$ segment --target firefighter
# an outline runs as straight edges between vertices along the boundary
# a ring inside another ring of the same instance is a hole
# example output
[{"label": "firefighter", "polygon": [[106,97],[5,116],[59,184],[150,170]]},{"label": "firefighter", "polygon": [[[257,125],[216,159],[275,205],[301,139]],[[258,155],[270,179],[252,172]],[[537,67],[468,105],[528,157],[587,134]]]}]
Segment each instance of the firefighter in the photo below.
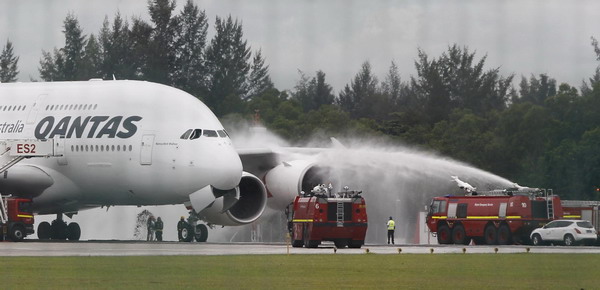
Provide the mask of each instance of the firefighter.
[{"label": "firefighter", "polygon": [[147,241],[153,241],[154,237],[154,229],[155,225],[154,218],[153,216],[150,216],[147,221]]},{"label": "firefighter", "polygon": [[158,241],[162,241],[163,225],[163,223],[160,217],[158,217],[154,228],[155,228],[155,232],[156,240]]},{"label": "firefighter", "polygon": [[183,229],[187,227],[187,223],[184,216],[181,216],[180,220],[177,225],[178,234],[178,238],[180,242],[183,241],[182,232]]},{"label": "firefighter", "polygon": [[387,221],[388,237],[387,235],[388,240],[387,243],[390,244],[390,240],[391,238],[391,243],[394,244],[394,239],[395,223],[391,216],[390,215],[388,222]]}]

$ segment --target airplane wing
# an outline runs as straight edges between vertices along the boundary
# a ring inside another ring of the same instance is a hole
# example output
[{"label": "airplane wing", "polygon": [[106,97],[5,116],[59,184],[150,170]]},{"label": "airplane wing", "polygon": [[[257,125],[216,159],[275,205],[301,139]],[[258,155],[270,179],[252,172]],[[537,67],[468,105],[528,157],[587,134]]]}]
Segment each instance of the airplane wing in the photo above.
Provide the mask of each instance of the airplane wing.
[{"label": "airplane wing", "polygon": [[13,194],[25,197],[34,197],[39,195],[47,188],[54,184],[52,177],[39,167],[34,165],[14,165],[0,176],[0,192],[4,194]]}]

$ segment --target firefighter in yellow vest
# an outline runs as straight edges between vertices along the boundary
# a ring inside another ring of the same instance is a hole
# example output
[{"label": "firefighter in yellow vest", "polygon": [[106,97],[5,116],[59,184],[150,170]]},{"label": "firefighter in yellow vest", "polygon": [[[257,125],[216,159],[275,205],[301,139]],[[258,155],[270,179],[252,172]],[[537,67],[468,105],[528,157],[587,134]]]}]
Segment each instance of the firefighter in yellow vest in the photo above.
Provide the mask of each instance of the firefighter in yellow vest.
[{"label": "firefighter in yellow vest", "polygon": [[391,216],[390,215],[388,222],[387,221],[388,236],[387,234],[388,239],[387,243],[390,244],[390,240],[391,238],[391,243],[394,244],[394,239],[395,223]]}]

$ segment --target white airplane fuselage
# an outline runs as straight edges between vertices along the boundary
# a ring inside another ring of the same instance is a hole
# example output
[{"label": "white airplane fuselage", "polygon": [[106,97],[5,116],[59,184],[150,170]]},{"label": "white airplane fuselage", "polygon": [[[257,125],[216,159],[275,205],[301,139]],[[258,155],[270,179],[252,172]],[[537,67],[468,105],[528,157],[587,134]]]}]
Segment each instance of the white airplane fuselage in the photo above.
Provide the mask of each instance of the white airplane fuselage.
[{"label": "white airplane fuselage", "polygon": [[[29,139],[54,139],[63,155],[59,157],[37,157],[23,160],[8,170],[0,179],[0,193],[33,197],[35,211],[41,213],[65,213],[91,207],[118,205],[147,205],[180,204],[190,200],[190,194],[208,186],[223,190],[230,190],[239,184],[242,174],[242,165],[239,157],[218,119],[202,102],[185,92],[163,85],[138,81],[91,81],[85,82],[27,83],[0,84],[0,140]],[[35,172],[39,179],[49,178],[51,184],[39,192],[16,192],[23,181],[21,175],[32,176],[27,173],[19,174],[23,172]],[[203,135],[189,138],[190,130],[202,130]],[[189,136],[181,138],[187,131]]]}]

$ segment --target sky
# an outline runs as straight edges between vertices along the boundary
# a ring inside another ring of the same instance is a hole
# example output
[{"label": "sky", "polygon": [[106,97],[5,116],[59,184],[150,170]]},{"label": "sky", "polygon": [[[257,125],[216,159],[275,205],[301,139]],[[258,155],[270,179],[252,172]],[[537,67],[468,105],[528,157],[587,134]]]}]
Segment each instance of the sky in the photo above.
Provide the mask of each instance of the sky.
[{"label": "sky", "polygon": [[[214,33],[215,16],[224,17],[229,15],[242,21],[245,38],[254,51],[261,49],[276,87],[281,90],[292,89],[299,79],[299,70],[312,77],[318,69],[326,72],[326,80],[338,93],[358,73],[363,62],[369,61],[376,76],[382,81],[393,60],[398,65],[402,79],[406,81],[415,74],[414,63],[419,47],[431,57],[437,57],[451,45],[467,46],[479,59],[487,54],[486,69],[499,67],[503,75],[515,74],[518,81],[522,75],[527,77],[544,73],[557,80],[579,87],[582,81],[592,76],[598,64],[589,37],[600,38],[600,1],[590,0],[567,1],[561,0],[515,0],[511,1],[493,0],[408,0],[404,1],[386,0],[359,1],[343,0],[255,0],[251,1],[233,0],[195,0],[196,4],[207,13],[209,19],[209,39]],[[19,82],[39,78],[38,68],[42,50],[50,51],[55,47],[63,47],[62,22],[70,11],[77,16],[85,34],[98,33],[106,15],[111,22],[116,12],[130,19],[134,16],[149,19],[146,0],[0,0],[0,43],[2,48],[8,38],[12,42],[19,57]],[[177,0],[177,11],[181,10],[186,0]]]}]

